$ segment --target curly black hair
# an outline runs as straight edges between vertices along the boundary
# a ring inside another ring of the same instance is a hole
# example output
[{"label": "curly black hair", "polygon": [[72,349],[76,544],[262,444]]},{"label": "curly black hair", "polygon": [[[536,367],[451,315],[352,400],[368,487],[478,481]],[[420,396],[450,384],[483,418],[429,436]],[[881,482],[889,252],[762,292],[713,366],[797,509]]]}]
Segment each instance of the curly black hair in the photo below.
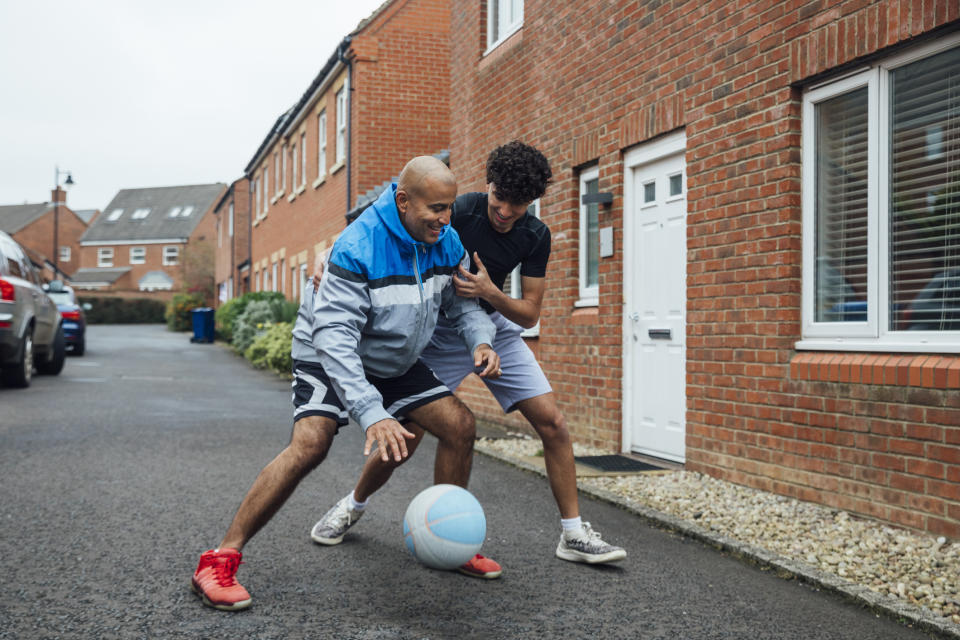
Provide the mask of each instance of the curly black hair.
[{"label": "curly black hair", "polygon": [[494,149],[488,157],[486,165],[486,180],[495,186],[494,194],[498,199],[514,204],[526,204],[542,196],[552,177],[552,172],[545,156],[538,149],[515,140]]}]

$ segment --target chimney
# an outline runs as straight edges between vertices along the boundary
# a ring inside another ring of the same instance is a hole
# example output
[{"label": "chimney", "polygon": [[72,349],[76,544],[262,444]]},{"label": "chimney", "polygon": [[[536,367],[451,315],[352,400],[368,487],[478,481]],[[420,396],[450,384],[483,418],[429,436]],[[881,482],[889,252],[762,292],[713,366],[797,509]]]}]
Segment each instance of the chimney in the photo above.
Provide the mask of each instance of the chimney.
[{"label": "chimney", "polygon": [[56,203],[65,204],[66,200],[66,194],[65,190],[58,186],[57,188],[51,191],[52,199],[52,203]]}]

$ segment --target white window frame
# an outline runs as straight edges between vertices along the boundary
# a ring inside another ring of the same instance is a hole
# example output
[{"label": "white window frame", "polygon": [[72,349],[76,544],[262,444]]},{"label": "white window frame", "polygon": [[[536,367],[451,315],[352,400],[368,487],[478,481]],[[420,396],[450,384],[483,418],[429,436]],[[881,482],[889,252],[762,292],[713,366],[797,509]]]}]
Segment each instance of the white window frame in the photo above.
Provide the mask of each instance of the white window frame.
[{"label": "white window frame", "polygon": [[145,208],[137,208],[131,215],[131,219],[144,219],[151,213],[151,208]]},{"label": "white window frame", "polygon": [[324,108],[320,113],[318,117],[318,178],[323,178],[326,174],[326,157],[327,141],[326,112]]},{"label": "white window frame", "polygon": [[71,247],[63,245],[59,247],[59,262],[71,262]]},{"label": "white window frame", "polygon": [[[487,0],[487,49],[484,54],[485,55],[498,46],[512,35],[522,28],[524,19],[524,0]],[[499,8],[504,3],[508,4],[512,19],[500,29]]]},{"label": "white window frame", "polygon": [[[520,264],[509,274],[508,287],[508,295],[514,299],[518,299],[522,298],[522,277],[520,271]],[[539,318],[536,325],[530,328],[523,330],[520,335],[523,337],[535,337],[539,336],[540,328]],[[538,219],[540,219],[540,199],[535,199],[528,208],[528,213],[531,213],[530,209],[533,209],[532,214]]]},{"label": "white window frame", "polygon": [[300,186],[305,188],[307,171],[307,156],[306,133],[302,131],[300,139],[300,150],[301,148],[300,159],[301,168],[300,177]]},{"label": "white window frame", "polygon": [[275,166],[275,196],[279,196],[283,190],[282,180],[283,176],[281,166],[281,161],[280,152],[276,151],[274,152]]},{"label": "white window frame", "polygon": [[346,83],[336,92],[336,161],[337,165],[345,160],[345,149],[347,94],[347,87]]},{"label": "white window frame", "polygon": [[291,189],[291,196],[295,192],[299,184],[298,181],[298,170],[299,158],[297,145],[295,142],[291,148]]},{"label": "white window frame", "polygon": [[175,245],[167,245],[163,247],[162,262],[162,266],[174,266],[179,264],[180,247]]},{"label": "white window frame", "polygon": [[599,306],[599,285],[587,286],[587,254],[586,250],[587,236],[587,205],[583,204],[582,198],[586,191],[586,183],[599,177],[599,166],[594,166],[584,170],[580,173],[578,194],[579,210],[579,225],[578,270],[579,300],[574,303],[576,307]]},{"label": "white window frame", "polygon": [[271,285],[271,291],[277,291],[277,277],[278,263],[273,261],[272,266],[270,287]]},{"label": "white window frame", "polygon": [[286,144],[284,144],[281,149],[282,161],[283,168],[282,171],[282,185],[281,189],[279,193],[283,193],[286,189],[288,174],[288,155]]},{"label": "white window frame", "polygon": [[[129,248],[129,262],[131,265],[138,264],[146,264],[146,248],[143,246],[135,246]],[[135,252],[137,253],[139,257],[135,257]]]},{"label": "white window frame", "polygon": [[116,208],[109,213],[107,218],[107,222],[114,222],[118,220],[122,215],[125,209],[121,208]]},{"label": "white window frame", "polygon": [[302,301],[303,293],[308,285],[307,280],[307,263],[300,263],[299,271],[300,277],[300,298]]},{"label": "white window frame", "polygon": [[[269,193],[269,163],[266,163],[263,169],[262,176],[262,185],[261,189],[263,193],[263,215],[265,216],[268,212],[270,200]],[[232,227],[232,215],[231,217],[231,229]],[[233,235],[231,231],[231,236]]]},{"label": "white window frame", "polygon": [[114,266],[113,262],[114,258],[114,249],[111,247],[99,247],[97,250],[97,266],[101,268],[107,267],[108,268]]},{"label": "white window frame", "polygon": [[232,238],[234,235],[234,203],[231,201],[229,205],[228,212],[228,238]]},{"label": "white window frame", "polygon": [[290,267],[291,275],[291,300],[295,300],[298,299],[298,288],[297,269],[297,265],[293,265]]},{"label": "white window frame", "polygon": [[[889,227],[889,119],[890,115],[889,72],[895,69],[960,45],[959,33],[879,61],[870,68],[856,71],[842,78],[815,86],[804,92],[802,108],[802,284],[802,338],[794,346],[799,350],[834,350],[859,351],[960,353],[960,331],[890,331],[888,314],[889,240],[886,231]],[[862,87],[868,87],[868,148],[867,203],[868,215],[867,238],[867,322],[814,322],[816,186],[815,108],[816,104]]]}]

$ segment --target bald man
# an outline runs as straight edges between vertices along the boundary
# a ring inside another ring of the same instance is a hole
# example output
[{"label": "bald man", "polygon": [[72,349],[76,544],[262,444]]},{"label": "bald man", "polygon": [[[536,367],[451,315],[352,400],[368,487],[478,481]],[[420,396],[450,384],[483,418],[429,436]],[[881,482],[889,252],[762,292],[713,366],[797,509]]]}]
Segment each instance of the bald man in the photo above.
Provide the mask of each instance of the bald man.
[{"label": "bald man", "polygon": [[435,376],[419,358],[434,332],[440,310],[456,325],[481,377],[499,377],[499,358],[491,347],[497,328],[473,298],[457,297],[452,277],[460,266],[469,266],[469,259],[457,235],[447,228],[457,191],[455,177],[441,161],[425,155],[408,162],[398,180],[335,241],[319,290],[308,287],[299,310],[292,339],[294,426],[289,445],[261,471],[239,508],[219,547],[203,552],[191,585],[209,607],[230,611],[244,609],[252,603],[249,592],[235,580],[244,545],[270,520],[303,478],[323,461],[338,430],[352,418],[365,432],[364,456],[369,454],[375,442],[381,459],[400,461],[408,455],[407,441],[416,437],[402,425],[411,419],[439,438],[434,482],[466,486],[470,472],[475,426],[473,415]]}]

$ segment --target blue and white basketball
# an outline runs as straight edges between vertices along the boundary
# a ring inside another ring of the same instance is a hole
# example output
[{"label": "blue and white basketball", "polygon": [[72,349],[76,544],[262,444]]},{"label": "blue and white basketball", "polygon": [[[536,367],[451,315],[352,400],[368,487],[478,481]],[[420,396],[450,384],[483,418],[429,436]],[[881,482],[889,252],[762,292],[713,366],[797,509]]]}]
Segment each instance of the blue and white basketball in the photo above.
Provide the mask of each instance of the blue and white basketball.
[{"label": "blue and white basketball", "polygon": [[461,566],[479,552],[486,535],[486,524],[484,512],[478,500],[467,490],[454,485],[441,484],[430,487],[418,494],[408,506],[403,523],[404,538],[408,550],[423,564],[434,569],[449,570]]}]

